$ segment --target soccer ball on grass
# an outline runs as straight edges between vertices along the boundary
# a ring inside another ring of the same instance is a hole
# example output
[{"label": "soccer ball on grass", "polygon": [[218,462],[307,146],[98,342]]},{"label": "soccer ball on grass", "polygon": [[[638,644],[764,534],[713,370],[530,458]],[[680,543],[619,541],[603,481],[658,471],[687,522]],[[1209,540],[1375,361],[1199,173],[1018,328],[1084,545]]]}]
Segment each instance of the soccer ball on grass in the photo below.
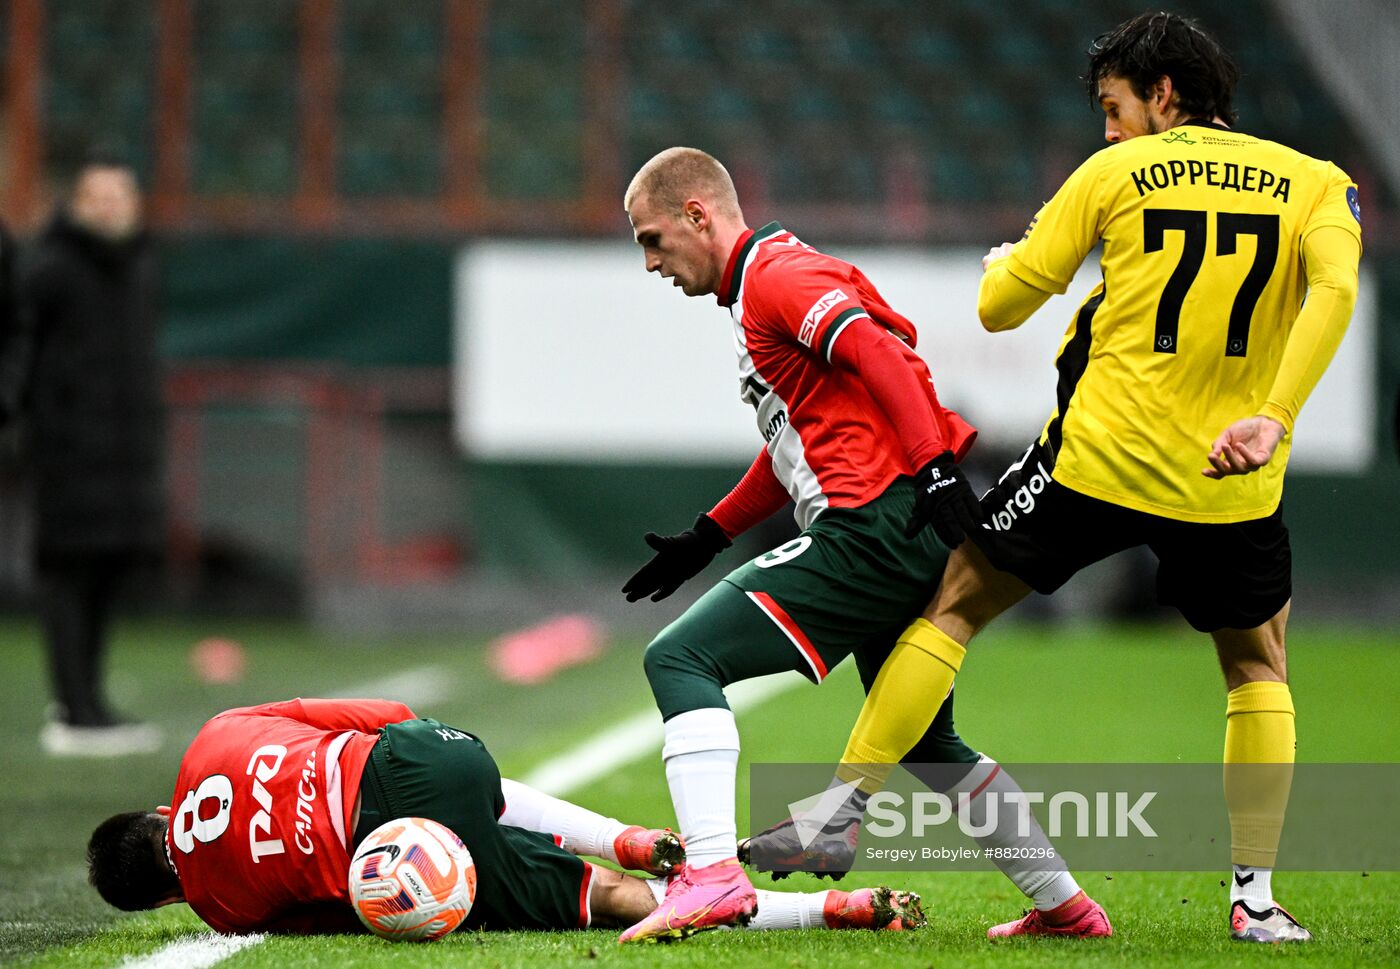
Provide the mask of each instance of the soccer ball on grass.
[{"label": "soccer ball on grass", "polygon": [[467,916],[475,899],[477,875],[470,853],[458,836],[444,825],[424,818],[403,818],[385,823],[370,833],[356,849],[349,871],[349,896],[358,918],[371,932],[385,939],[400,941],[430,941],[453,931]]}]

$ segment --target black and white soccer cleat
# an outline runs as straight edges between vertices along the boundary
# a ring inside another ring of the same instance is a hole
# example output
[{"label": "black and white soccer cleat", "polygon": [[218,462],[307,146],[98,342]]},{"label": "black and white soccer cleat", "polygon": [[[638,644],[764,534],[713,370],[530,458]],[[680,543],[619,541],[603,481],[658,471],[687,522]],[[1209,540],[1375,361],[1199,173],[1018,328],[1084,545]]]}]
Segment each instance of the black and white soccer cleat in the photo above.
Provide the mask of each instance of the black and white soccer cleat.
[{"label": "black and white soccer cleat", "polygon": [[1230,929],[1232,938],[1236,940],[1263,943],[1304,942],[1312,940],[1311,933],[1303,927],[1281,906],[1275,905],[1261,912],[1255,911],[1240,900],[1231,904],[1230,917]]},{"label": "black and white soccer cleat", "polygon": [[845,817],[831,820],[805,846],[792,819],[787,819],[750,838],[741,840],[737,848],[740,862],[757,870],[769,872],[774,880],[779,880],[794,872],[803,872],[839,881],[853,866],[860,827],[860,819]]}]

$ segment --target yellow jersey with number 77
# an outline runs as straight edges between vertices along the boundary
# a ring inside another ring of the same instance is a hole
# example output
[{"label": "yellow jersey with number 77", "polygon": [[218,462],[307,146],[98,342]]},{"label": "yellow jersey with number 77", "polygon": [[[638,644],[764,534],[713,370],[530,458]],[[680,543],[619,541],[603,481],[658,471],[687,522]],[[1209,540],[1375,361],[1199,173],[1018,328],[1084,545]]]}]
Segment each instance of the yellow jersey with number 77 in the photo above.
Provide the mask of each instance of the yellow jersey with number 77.
[{"label": "yellow jersey with number 77", "polygon": [[1190,122],[1159,134],[1138,137],[1099,151],[1078,168],[1040,211],[1007,259],[1007,268],[1016,278],[1046,293],[1063,293],[1084,259],[1102,241],[1102,282],[1079,308],[1057,354],[1057,407],[1041,435],[1055,453],[1054,480],[1084,494],[1145,512],[1188,522],[1240,522],[1270,515],[1279,504],[1290,439],[1285,437],[1268,466],[1253,474],[1212,481],[1200,473],[1214,438],[1234,420],[1257,414],[1275,417],[1290,430],[1300,401],[1270,399],[1286,342],[1307,291],[1302,241],[1317,228],[1335,225],[1360,238],[1360,213],[1355,184],[1338,167],[1272,142],[1204,122]]}]

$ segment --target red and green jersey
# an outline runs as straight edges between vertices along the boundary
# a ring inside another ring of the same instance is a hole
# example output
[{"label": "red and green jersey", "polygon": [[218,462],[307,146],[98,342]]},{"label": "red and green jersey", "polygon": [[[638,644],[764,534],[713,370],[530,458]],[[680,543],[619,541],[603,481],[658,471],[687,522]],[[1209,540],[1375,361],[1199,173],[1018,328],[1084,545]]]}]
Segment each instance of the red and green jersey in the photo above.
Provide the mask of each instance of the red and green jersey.
[{"label": "red and green jersey", "polygon": [[[896,477],[913,474],[918,468],[904,441],[932,442],[933,451],[922,460],[948,449],[960,460],[977,433],[959,415],[939,405],[928,366],[914,351],[918,333],[910,322],[891,308],[857,267],[811,248],[774,222],[759,230],[746,232],[735,246],[718,290],[719,303],[730,308],[738,357],[741,399],[753,406],[766,447],[760,459],[794,503],[797,524],[806,529],[826,508],[861,507],[882,493]],[[930,407],[919,407],[928,427],[900,429],[877,400],[859,370],[833,365],[833,353],[844,333],[865,319],[895,337],[903,363],[913,370]]]},{"label": "red and green jersey", "polygon": [[414,718],[407,706],[390,700],[293,700],[227,711],[206,722],[182,759],[173,796],[165,849],[190,907],[207,923],[220,932],[346,930],[356,924],[348,902],[349,843],[353,809],[364,767],[381,726]]}]

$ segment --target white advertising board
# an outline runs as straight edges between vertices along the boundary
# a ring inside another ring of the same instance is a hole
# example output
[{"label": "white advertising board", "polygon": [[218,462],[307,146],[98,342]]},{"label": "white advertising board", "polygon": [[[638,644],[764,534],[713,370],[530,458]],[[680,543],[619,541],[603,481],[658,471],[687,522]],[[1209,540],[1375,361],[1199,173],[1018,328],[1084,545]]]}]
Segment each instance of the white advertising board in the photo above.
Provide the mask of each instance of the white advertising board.
[{"label": "white advertising board", "polygon": [[[749,460],[761,445],[750,408],[740,403],[730,319],[711,297],[688,299],[666,281],[644,272],[640,249],[628,243],[486,241],[463,249],[456,270],[454,408],[458,442],[469,455],[490,460],[697,462]],[[1055,297],[1018,331],[988,335],[975,319],[981,250],[866,249],[837,248],[830,251],[860,266],[894,307],[915,322],[942,400],[979,426],[983,441],[1017,449],[1036,436],[1054,405],[1055,354],[1071,315],[1098,278],[1097,263],[1088,260],[1066,296]],[[1369,467],[1374,452],[1376,301],[1374,280],[1363,272],[1361,295],[1346,339],[1299,421],[1291,462],[1294,468],[1359,472]]]}]

